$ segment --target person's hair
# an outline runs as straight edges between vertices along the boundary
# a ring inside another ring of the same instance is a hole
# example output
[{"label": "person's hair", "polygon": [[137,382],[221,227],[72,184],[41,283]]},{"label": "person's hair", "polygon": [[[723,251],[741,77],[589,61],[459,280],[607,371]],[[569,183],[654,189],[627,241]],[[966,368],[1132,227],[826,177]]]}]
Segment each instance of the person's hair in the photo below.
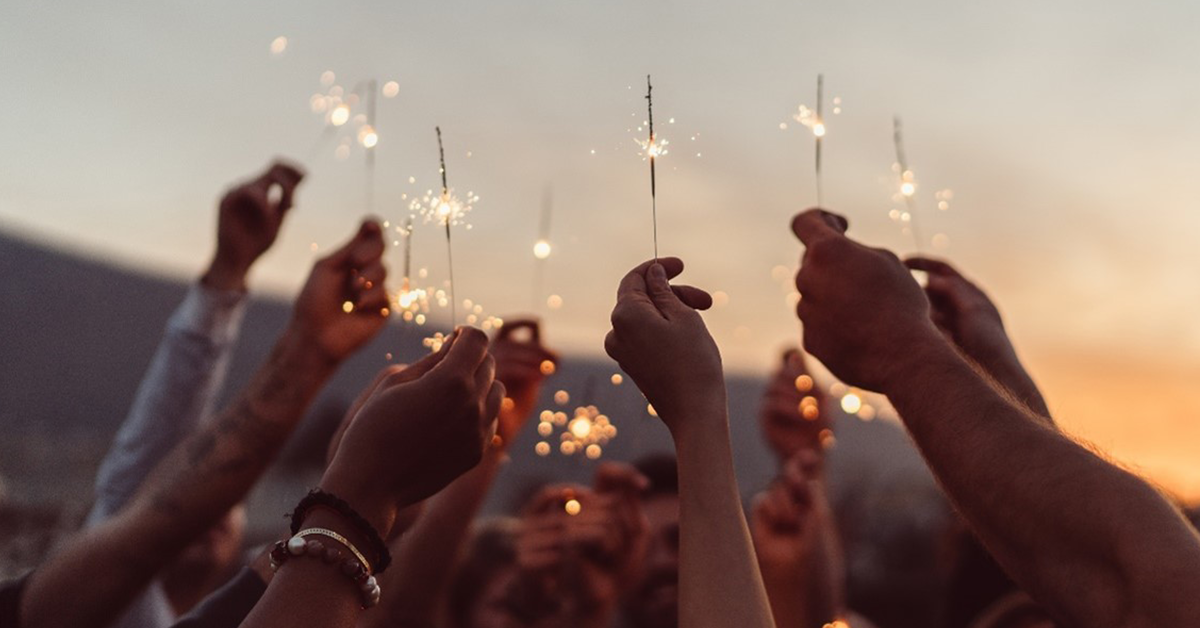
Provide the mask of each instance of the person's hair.
[{"label": "person's hair", "polygon": [[499,517],[480,521],[475,525],[464,554],[453,575],[448,588],[447,600],[449,624],[453,628],[470,628],[471,616],[477,601],[482,598],[489,582],[499,573],[517,562],[516,539],[519,522],[514,518]]},{"label": "person's hair", "polygon": [[643,497],[652,497],[664,495],[678,495],[678,476],[676,459],[673,455],[665,453],[656,453],[641,458],[634,463],[635,469],[649,480],[648,486],[643,492]]}]

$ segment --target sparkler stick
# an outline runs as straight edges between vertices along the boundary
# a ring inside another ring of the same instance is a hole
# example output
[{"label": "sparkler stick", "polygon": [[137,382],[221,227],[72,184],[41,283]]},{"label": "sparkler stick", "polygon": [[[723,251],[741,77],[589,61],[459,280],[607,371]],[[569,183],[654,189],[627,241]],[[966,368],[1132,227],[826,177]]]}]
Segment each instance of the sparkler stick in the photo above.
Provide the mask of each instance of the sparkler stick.
[{"label": "sparkler stick", "polygon": [[916,186],[913,174],[909,168],[903,143],[901,119],[896,115],[893,120],[893,136],[901,184],[900,191],[904,198],[909,217],[909,227],[915,243],[916,251],[920,255],[922,248],[922,241],[917,223],[917,209],[914,197]]},{"label": "sparkler stick", "polygon": [[539,224],[539,238],[533,248],[535,260],[533,291],[533,300],[534,310],[540,309],[544,290],[544,278],[545,260],[550,256],[552,249],[549,238],[553,207],[552,198],[552,189],[547,187],[544,194],[541,214]]},{"label": "sparkler stick", "polygon": [[817,80],[816,113],[817,120],[813,128],[815,140],[815,171],[817,202],[817,207],[824,207],[823,201],[822,172],[821,174],[822,156],[822,142],[825,131],[825,127],[823,121],[823,74],[818,74]]},{"label": "sparkler stick", "polygon": [[[448,267],[451,309],[452,313],[452,328],[456,323],[457,319],[456,312],[455,283],[454,285],[451,228],[452,217],[449,213],[453,210],[447,206],[443,218],[447,244]],[[448,205],[450,201],[450,193],[447,181],[447,174],[444,155],[444,150],[440,126],[435,127],[438,140],[441,180],[442,180],[442,194],[441,203]]]},{"label": "sparkler stick", "polygon": [[648,112],[648,139],[647,152],[649,161],[651,189],[654,252],[654,259],[656,264],[658,260],[656,194],[655,160],[656,152],[653,116],[652,93],[651,76],[647,74],[647,92],[646,96]]},{"label": "sparkler stick", "polygon": [[366,184],[365,198],[367,214],[373,214],[375,205],[375,148],[377,144],[376,123],[376,98],[378,91],[377,82],[374,78],[366,81],[367,117],[367,122],[362,141],[365,148],[366,166]]},{"label": "sparkler stick", "polygon": [[404,268],[403,277],[406,289],[411,277],[411,242],[413,231],[413,219],[410,215],[407,220],[403,231],[404,241]]}]

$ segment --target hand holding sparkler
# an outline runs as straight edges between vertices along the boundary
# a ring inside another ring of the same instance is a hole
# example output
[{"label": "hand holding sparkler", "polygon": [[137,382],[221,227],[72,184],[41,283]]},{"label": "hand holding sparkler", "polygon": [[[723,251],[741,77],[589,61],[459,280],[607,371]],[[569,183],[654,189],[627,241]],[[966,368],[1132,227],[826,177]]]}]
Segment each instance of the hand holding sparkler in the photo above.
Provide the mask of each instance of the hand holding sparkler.
[{"label": "hand holding sparkler", "polygon": [[[683,272],[683,262],[677,258],[668,257],[642,263],[624,277],[618,290],[618,300],[611,317],[613,328],[605,339],[605,350],[635,382],[672,431],[687,425],[689,418],[699,410],[715,403],[724,408],[724,385],[720,354],[697,310],[707,309],[713,302],[708,292],[689,286],[671,286],[667,280]],[[700,412],[707,417],[712,412]]]},{"label": "hand holding sparkler", "polygon": [[498,434],[506,446],[512,443],[523,426],[532,415],[543,382],[557,367],[558,355],[544,346],[540,339],[540,324],[535,320],[522,319],[505,322],[492,341],[491,352],[496,361],[496,379],[504,383],[508,395],[501,407]]},{"label": "hand holding sparkler", "polygon": [[297,168],[282,162],[275,162],[259,176],[230,189],[221,200],[219,208],[217,247],[214,257],[202,279],[205,284],[216,289],[235,291],[245,291],[245,277],[250,267],[275,241],[287,212],[292,206],[295,189],[304,177],[304,173]]},{"label": "hand holding sparkler", "polygon": [[345,498],[357,507],[368,505],[380,512],[380,532],[386,534],[397,506],[407,506],[425,499],[477,464],[494,431],[496,414],[505,391],[503,385],[494,381],[494,362],[487,352],[487,336],[475,328],[463,327],[437,352],[400,371],[388,375],[376,386],[359,412],[351,420],[321,483],[322,488]]},{"label": "hand holding sparkler", "polygon": [[342,247],[316,263],[296,302],[293,323],[331,360],[342,360],[374,337],[385,325],[389,314],[389,298],[384,285],[387,273],[382,261],[384,246],[380,225],[371,219],[363,222],[355,236]]},{"label": "hand holding sparkler", "polygon": [[913,257],[905,260],[905,265],[912,269],[926,272],[928,276],[925,291],[931,305],[931,317],[934,324],[963,352],[1039,416],[1052,421],[1047,405],[1040,391],[1021,363],[1006,331],[999,310],[986,293],[947,262],[921,257]]},{"label": "hand holding sparkler", "polygon": [[930,306],[921,288],[896,255],[887,250],[868,247],[845,237],[848,221],[837,215],[817,208],[797,214],[792,223],[792,230],[806,247],[794,282],[801,298],[796,311],[804,326],[804,348],[829,368],[835,376],[850,385],[884,393],[895,378],[897,370],[906,368],[928,343],[942,344],[946,341],[930,320]]}]

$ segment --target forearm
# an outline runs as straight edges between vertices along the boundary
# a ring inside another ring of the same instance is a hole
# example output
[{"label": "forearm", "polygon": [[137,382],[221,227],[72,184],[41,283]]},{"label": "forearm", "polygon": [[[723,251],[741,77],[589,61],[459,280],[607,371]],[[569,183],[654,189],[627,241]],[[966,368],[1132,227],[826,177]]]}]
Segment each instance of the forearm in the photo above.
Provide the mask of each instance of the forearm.
[{"label": "forearm", "polygon": [[727,412],[723,396],[719,401],[680,421],[687,424],[680,433],[674,434],[678,458],[680,509],[680,627],[687,628],[741,626],[745,628],[769,627],[774,625],[738,493],[729,438]]},{"label": "forearm", "polygon": [[384,591],[380,608],[364,618],[364,627],[404,626],[415,628],[435,625],[438,612],[460,550],[469,532],[470,526],[488,493],[505,455],[501,449],[488,450],[476,467],[454,481],[429,501],[414,525],[397,541],[392,544],[396,565],[393,572],[385,574],[380,583]]},{"label": "forearm", "polygon": [[1164,580],[1166,573],[1177,579],[1186,573],[1193,589],[1200,580],[1200,553],[1194,536],[1171,506],[1145,482],[1109,464],[1038,419],[1032,411],[994,387],[949,345],[930,343],[905,363],[902,374],[885,392],[900,413],[929,464],[961,512],[1001,564],[1031,593],[1061,618],[1069,618],[1073,625],[1120,626],[1130,617],[1147,609],[1143,593],[1158,587],[1177,591],[1180,583]]},{"label": "forearm", "polygon": [[829,551],[823,544],[800,564],[792,565],[785,569],[763,567],[761,571],[775,624],[780,628],[821,628],[844,614],[844,578],[841,569],[831,566],[831,561],[835,559],[829,555]]},{"label": "forearm", "polygon": [[[184,547],[217,522],[232,506],[241,501],[272,460],[335,365],[310,351],[305,341],[289,331],[281,338],[265,364],[230,409],[179,445],[154,471],[122,514],[56,554],[35,573],[22,601],[26,627],[102,625],[112,620]],[[70,606],[59,603],[62,591],[73,591]]]}]

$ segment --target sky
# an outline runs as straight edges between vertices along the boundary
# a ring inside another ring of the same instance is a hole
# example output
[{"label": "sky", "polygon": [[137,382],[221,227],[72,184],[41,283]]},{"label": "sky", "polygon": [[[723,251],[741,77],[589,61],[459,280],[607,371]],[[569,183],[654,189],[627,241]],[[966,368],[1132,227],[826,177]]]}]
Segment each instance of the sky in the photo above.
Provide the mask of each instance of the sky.
[{"label": "sky", "polygon": [[[374,215],[399,223],[408,215],[408,199],[439,184],[435,124],[443,128],[450,185],[481,197],[454,238],[456,293],[497,316],[536,310],[547,319],[546,338],[568,352],[599,356],[617,281],[628,268],[653,255],[648,169],[633,141],[644,118],[644,76],[654,75],[656,128],[671,143],[658,164],[658,248],[687,262],[683,280],[729,296],[706,317],[730,370],[763,373],[798,332],[785,284],[801,250],[786,227],[793,213],[815,203],[812,135],[790,118],[800,104],[815,105],[815,76],[824,72],[827,98],[840,97],[841,114],[826,114],[824,204],[848,216],[853,237],[909,255],[917,245],[888,214],[896,208],[892,116],[903,118],[924,251],[951,259],[994,296],[1022,355],[1066,428],[1180,493],[1200,498],[1200,405],[1195,394],[1200,373],[1200,249],[1192,245],[1200,228],[1200,119],[1199,4],[1096,1],[981,3],[918,0],[904,3],[720,1],[557,1],[92,3],[9,0],[0,13],[0,84],[5,90],[0,157],[0,229],[154,274],[194,277],[212,253],[216,202],[224,188],[283,155],[310,171],[279,241],[254,272],[252,288],[284,296],[295,292],[313,259],[345,239],[368,209],[364,150],[356,144],[345,161],[334,156],[341,137],[322,143],[324,119],[309,108],[326,70],[347,90],[367,79],[398,82],[398,96],[378,101]],[[445,279],[445,237],[435,225],[419,225],[413,240],[414,267],[428,269],[431,284]],[[551,256],[544,265],[544,289],[535,299],[533,246],[545,197],[552,198]],[[949,210],[937,210],[934,193],[953,190]],[[550,311],[541,296],[561,295],[562,308]],[[281,55],[269,51],[280,35],[289,41]],[[388,255],[395,275],[402,260],[398,248]]]}]

